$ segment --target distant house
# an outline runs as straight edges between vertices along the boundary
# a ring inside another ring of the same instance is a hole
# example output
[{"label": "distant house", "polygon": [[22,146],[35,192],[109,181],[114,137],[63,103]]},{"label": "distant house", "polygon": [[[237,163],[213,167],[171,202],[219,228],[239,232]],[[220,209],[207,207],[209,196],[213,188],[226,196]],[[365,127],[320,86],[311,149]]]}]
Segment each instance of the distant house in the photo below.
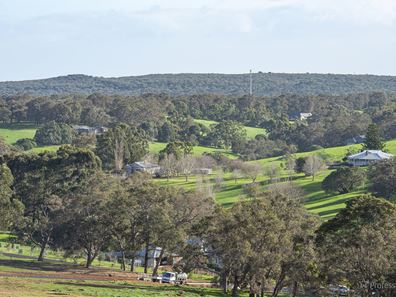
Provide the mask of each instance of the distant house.
[{"label": "distant house", "polygon": [[132,174],[136,172],[144,172],[148,173],[152,175],[159,175],[161,169],[159,165],[146,162],[134,162],[136,163],[128,164],[125,166],[125,170],[127,174],[128,175]]},{"label": "distant house", "polygon": [[358,135],[353,137],[352,137],[346,140],[345,144],[347,145],[360,144],[364,143],[364,142],[366,138],[366,136],[364,135]]},{"label": "distant house", "polygon": [[394,156],[393,155],[386,153],[383,152],[379,150],[365,150],[365,151],[349,156],[348,157],[348,163],[353,166],[367,166],[375,162],[383,160],[392,158]]},{"label": "distant house", "polygon": [[212,174],[212,169],[210,168],[197,168],[193,170],[194,175],[195,174],[204,175],[208,175]]},{"label": "distant house", "polygon": [[92,127],[84,125],[75,125],[73,127],[77,134],[81,135],[84,134],[90,134],[99,135],[104,133],[108,131],[108,128],[107,128],[103,126],[96,127]]},{"label": "distant house", "polygon": [[289,120],[293,121],[300,120],[305,120],[309,118],[310,117],[312,117],[312,113],[294,113],[290,115],[289,116]]}]

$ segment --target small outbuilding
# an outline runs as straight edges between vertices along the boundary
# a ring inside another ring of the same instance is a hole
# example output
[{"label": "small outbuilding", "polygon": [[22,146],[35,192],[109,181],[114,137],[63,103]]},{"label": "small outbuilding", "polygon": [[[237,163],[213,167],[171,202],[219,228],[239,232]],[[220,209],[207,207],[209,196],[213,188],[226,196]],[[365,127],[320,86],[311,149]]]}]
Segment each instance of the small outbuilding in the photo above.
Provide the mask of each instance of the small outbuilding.
[{"label": "small outbuilding", "polygon": [[380,150],[365,150],[365,151],[349,156],[348,157],[348,163],[353,166],[367,166],[375,162],[387,159],[394,157],[392,154],[389,154],[384,152]]},{"label": "small outbuilding", "polygon": [[289,115],[289,120],[291,121],[302,120],[300,121],[306,120],[311,117],[312,117],[313,114],[311,113],[305,112],[301,112],[299,113],[293,113]]}]

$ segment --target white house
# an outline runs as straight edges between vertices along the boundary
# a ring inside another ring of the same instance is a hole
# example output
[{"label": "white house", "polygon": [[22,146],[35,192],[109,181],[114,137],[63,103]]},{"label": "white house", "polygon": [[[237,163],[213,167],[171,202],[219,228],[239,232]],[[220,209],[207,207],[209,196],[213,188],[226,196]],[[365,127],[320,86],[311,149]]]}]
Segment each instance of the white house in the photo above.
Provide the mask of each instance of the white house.
[{"label": "white house", "polygon": [[353,166],[367,166],[374,162],[392,158],[394,156],[393,155],[386,153],[383,152],[379,150],[365,150],[365,151],[349,156],[348,157],[348,163]]},{"label": "white house", "polygon": [[129,175],[136,172],[145,172],[154,175],[159,175],[161,169],[159,165],[146,162],[134,162],[136,163],[128,164],[125,166],[125,170],[128,175]]}]

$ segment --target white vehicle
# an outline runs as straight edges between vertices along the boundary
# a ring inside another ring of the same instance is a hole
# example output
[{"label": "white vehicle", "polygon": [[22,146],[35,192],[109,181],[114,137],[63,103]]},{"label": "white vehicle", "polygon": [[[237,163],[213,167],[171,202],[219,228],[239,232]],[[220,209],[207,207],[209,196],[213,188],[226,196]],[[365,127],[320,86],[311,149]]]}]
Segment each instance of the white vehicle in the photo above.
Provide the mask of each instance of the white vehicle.
[{"label": "white vehicle", "polygon": [[164,272],[162,275],[162,281],[163,283],[178,284],[182,285],[182,284],[186,283],[187,279],[187,274],[183,273],[169,272]]},{"label": "white vehicle", "polygon": [[349,290],[349,288],[345,286],[340,285],[338,289],[338,292],[339,296],[348,296]]},{"label": "white vehicle", "polygon": [[153,282],[160,282],[161,284],[162,280],[162,276],[158,275],[153,275],[151,278]]}]

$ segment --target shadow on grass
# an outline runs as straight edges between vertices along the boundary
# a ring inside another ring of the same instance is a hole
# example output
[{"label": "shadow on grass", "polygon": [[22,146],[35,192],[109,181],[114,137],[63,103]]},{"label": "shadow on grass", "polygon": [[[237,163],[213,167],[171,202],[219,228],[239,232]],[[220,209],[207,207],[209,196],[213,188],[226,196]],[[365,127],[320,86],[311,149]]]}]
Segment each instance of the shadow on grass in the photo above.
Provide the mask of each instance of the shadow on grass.
[{"label": "shadow on grass", "polygon": [[[28,259],[0,259],[0,266],[3,266],[13,268],[29,270],[35,271],[58,272],[64,272],[76,267],[72,264],[61,263],[57,263],[49,261],[39,262],[32,259],[26,258]],[[3,252],[3,255],[7,257],[9,255]],[[15,258],[15,255],[12,256]]]},{"label": "shadow on grass", "polygon": [[333,209],[331,210],[323,211],[318,213],[319,216],[324,217],[330,217],[326,219],[330,219],[330,218],[335,216],[340,210],[338,209]]},{"label": "shadow on grass", "polygon": [[66,286],[71,286],[91,288],[110,289],[123,289],[140,290],[144,290],[154,292],[175,292],[175,296],[183,296],[183,293],[190,293],[200,295],[200,293],[203,293],[203,296],[212,296],[216,297],[227,296],[222,294],[220,290],[216,291],[213,289],[194,288],[188,287],[182,286],[184,287],[175,286],[161,285],[149,286],[126,284],[107,284],[89,283],[83,282],[85,283],[67,282],[56,282],[55,284]]},{"label": "shadow on grass", "polygon": [[307,209],[311,211],[317,209],[325,208],[336,205],[344,203],[352,198],[348,197],[346,198],[344,198],[337,200],[331,202],[325,203],[311,207],[308,205],[307,204]]}]

